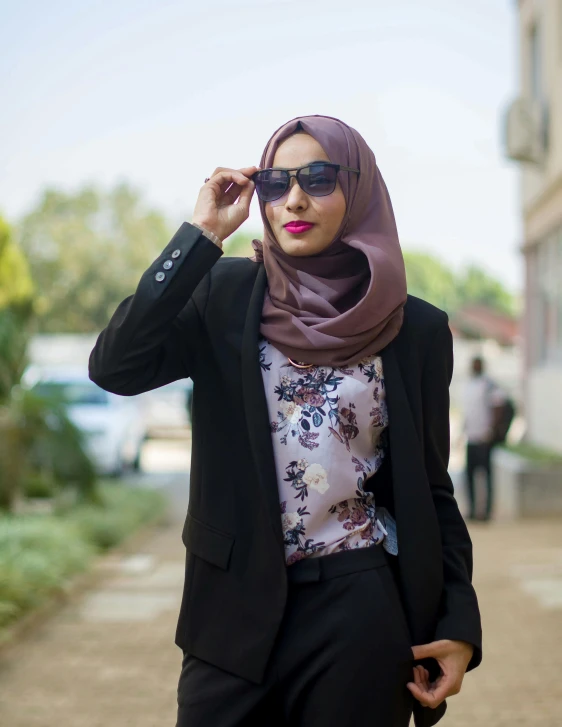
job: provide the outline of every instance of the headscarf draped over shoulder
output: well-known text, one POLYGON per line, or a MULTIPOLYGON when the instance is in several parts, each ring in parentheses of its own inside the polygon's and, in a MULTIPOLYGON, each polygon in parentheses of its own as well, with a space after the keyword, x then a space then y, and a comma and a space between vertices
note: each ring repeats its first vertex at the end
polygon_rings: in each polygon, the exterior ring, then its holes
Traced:
POLYGON ((358 132, 336 118, 316 115, 295 118, 278 129, 267 143, 261 159, 260 168, 271 167, 277 147, 286 138, 301 129, 319 142, 332 162, 359 169, 361 174, 339 173, 339 179, 347 204, 346 214, 336 235, 328 247, 316 255, 301 257, 288 255, 278 244, 265 214, 265 204, 260 201, 264 230, 263 241, 254 240, 255 262, 264 262, 268 281, 260 332, 285 355, 297 361, 339 367, 353 364, 370 355, 378 353, 397 336, 403 321, 403 309, 407 295, 405 268, 390 197, 372 151, 358 132))

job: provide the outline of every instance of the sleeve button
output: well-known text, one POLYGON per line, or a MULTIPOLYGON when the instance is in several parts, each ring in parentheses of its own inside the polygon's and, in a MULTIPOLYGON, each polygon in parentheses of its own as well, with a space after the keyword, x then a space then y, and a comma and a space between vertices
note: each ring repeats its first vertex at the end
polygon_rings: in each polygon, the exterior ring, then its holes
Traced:
POLYGON ((181 254, 181 250, 177 249, 173 251, 171 256, 173 259, 177 259, 181 254))
POLYGON ((173 261, 170 260, 166 260, 163 264, 164 271, 165 270, 170 270, 173 266, 173 261))
POLYGON ((155 280, 158 282, 162 282, 165 280, 166 276, 163 272, 157 272, 155 276, 155 280))

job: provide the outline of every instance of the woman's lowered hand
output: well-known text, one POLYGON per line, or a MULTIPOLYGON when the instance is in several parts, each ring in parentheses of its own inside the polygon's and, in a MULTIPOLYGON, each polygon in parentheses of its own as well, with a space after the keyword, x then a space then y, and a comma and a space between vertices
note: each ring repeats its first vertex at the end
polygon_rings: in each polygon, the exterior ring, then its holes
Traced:
POLYGON ((452 640, 441 640, 423 645, 413 646, 412 650, 415 661, 431 657, 436 659, 441 669, 441 675, 433 682, 429 682, 429 672, 421 665, 414 666, 414 681, 407 684, 408 688, 412 694, 422 705, 432 708, 439 706, 447 697, 458 694, 461 688, 464 675, 473 653, 473 646, 467 642, 452 640))

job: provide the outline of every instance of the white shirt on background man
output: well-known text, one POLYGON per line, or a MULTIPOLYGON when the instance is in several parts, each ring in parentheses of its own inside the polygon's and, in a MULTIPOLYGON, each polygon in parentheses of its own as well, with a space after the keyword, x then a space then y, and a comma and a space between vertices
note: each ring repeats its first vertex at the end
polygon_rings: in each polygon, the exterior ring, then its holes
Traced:
POLYGON ((493 422, 493 409, 505 403, 505 395, 495 383, 485 375, 471 377, 465 388, 464 407, 464 430, 469 444, 481 444, 490 442, 492 438, 493 422))

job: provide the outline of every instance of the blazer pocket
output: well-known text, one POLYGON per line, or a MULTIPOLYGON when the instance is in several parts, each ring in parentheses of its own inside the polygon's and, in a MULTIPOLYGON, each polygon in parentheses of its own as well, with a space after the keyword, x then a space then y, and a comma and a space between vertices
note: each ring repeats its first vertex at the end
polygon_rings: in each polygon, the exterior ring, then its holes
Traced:
POLYGON ((182 540, 188 552, 224 570, 228 569, 229 563, 234 542, 234 536, 216 529, 195 518, 188 511, 182 534, 182 540))

